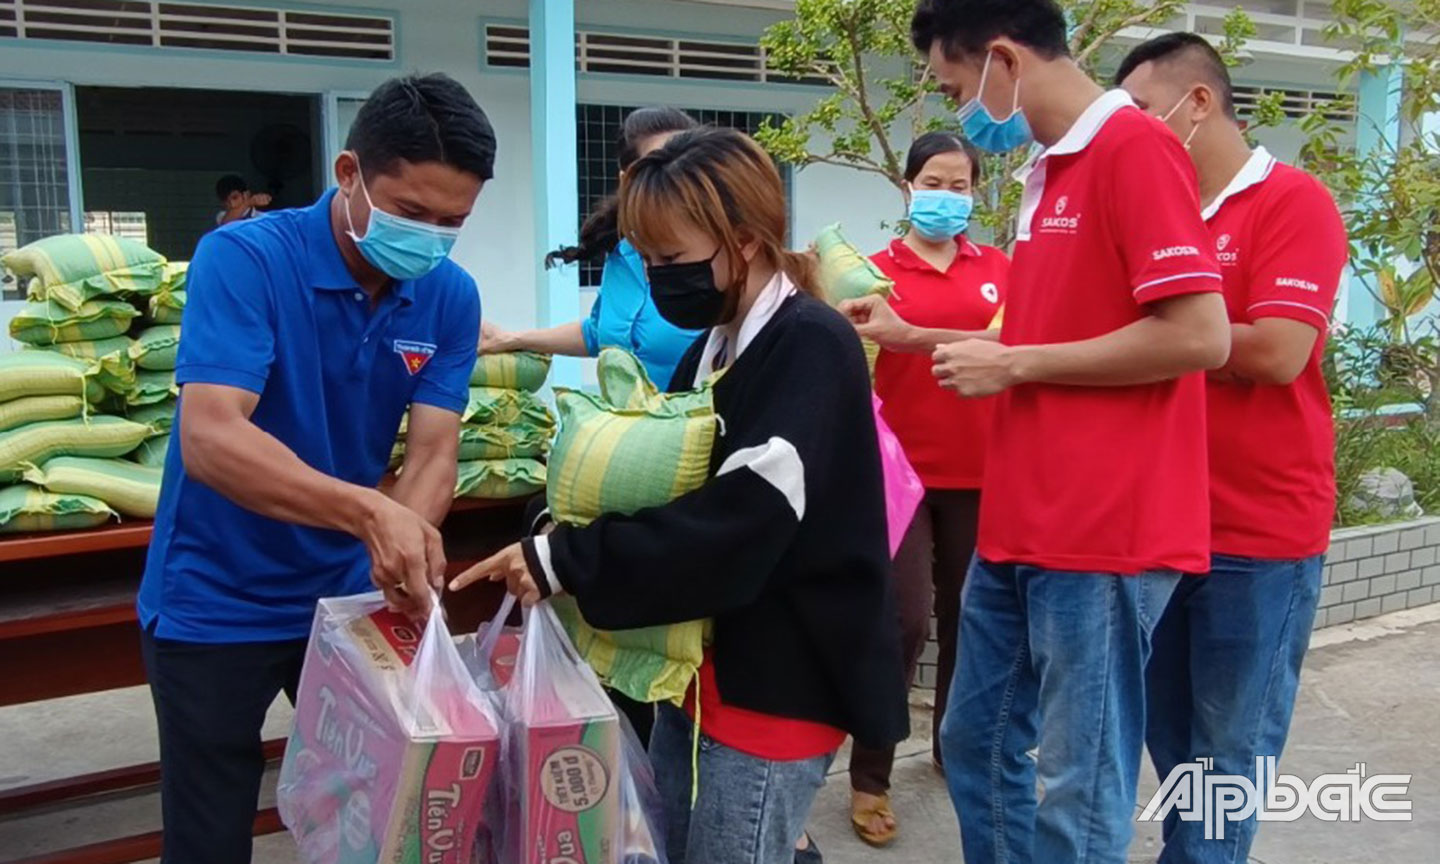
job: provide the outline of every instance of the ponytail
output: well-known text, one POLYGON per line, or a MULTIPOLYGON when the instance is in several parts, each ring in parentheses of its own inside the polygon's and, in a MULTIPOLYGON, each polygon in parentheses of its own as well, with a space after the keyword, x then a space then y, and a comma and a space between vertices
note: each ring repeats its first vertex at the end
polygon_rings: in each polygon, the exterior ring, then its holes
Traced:
POLYGON ((559 248, 545 255, 544 264, 547 270, 561 264, 572 264, 578 262, 590 262, 602 259, 618 247, 620 240, 618 220, 619 208, 617 195, 611 195, 601 201, 587 217, 581 227, 578 245, 559 248))
MULTIPOLYGON (((546 270, 561 264, 599 261, 615 250, 621 239, 618 223, 619 204, 617 195, 611 195, 599 202, 581 225, 578 245, 561 247, 547 254, 544 259, 546 270)), ((698 128, 698 122, 678 108, 662 107, 637 108, 626 116, 617 142, 619 167, 622 173, 639 159, 642 144, 657 137, 698 128)))

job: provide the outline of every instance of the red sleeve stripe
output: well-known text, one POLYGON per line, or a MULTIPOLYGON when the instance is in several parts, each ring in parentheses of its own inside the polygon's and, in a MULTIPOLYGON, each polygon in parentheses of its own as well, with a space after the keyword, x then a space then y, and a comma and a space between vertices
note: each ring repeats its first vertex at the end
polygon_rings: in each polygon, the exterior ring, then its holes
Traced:
POLYGON ((1220 273, 1206 272, 1192 272, 1169 276, 1149 281, 1138 286, 1132 291, 1132 294, 1137 294, 1146 289, 1158 285, 1179 280, 1193 278, 1212 278, 1218 280, 1222 278, 1220 273))
POLYGON ((1251 305, 1247 311, 1253 311, 1260 307, 1269 306, 1280 306, 1298 308, 1314 314, 1319 317, 1323 324, 1328 326, 1330 320, 1328 315, 1322 311, 1312 306, 1302 303, 1290 301, 1273 300, 1260 302, 1251 305))

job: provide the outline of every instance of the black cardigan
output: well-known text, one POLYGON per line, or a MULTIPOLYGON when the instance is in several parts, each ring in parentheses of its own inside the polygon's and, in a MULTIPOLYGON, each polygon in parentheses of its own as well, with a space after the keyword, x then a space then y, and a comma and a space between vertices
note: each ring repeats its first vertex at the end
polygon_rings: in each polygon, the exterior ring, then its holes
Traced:
MULTIPOLYGON (((667 505, 627 516, 608 515, 583 528, 559 526, 548 538, 551 570, 593 626, 623 629, 714 617, 714 670, 724 703, 772 715, 824 723, 849 732, 864 744, 881 748, 908 735, 908 715, 895 602, 891 586, 883 484, 865 359, 855 332, 840 315, 818 300, 797 294, 784 302, 715 386, 715 406, 725 425, 712 453, 710 481, 667 505)), ((701 338, 678 366, 672 390, 685 390, 693 382, 706 340, 701 338)), ((527 558, 538 564, 533 541, 526 541, 527 558)))

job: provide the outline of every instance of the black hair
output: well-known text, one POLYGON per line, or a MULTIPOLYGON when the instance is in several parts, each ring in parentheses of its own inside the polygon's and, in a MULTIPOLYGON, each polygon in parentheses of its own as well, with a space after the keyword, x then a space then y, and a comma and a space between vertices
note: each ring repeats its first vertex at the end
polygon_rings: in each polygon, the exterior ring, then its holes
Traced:
POLYGON ((911 145, 907 154, 904 178, 907 182, 913 182, 932 158, 939 155, 956 152, 963 152, 971 164, 971 185, 978 185, 982 175, 982 156, 977 147, 967 139, 955 133, 946 131, 933 131, 919 136, 911 145))
POLYGON ((938 41, 946 58, 954 60, 976 57, 997 37, 1006 37, 1048 59, 1070 55, 1064 12, 1054 0, 920 0, 911 22, 911 37, 916 50, 926 55, 938 41))
POLYGON ((421 76, 409 76, 392 79, 380 85, 361 107, 351 127, 345 148, 354 152, 365 174, 392 174, 400 161, 412 163, 439 162, 485 181, 492 178, 497 139, 488 117, 464 87, 447 75, 437 73, 421 76))
MULTIPOLYGON (((623 122, 617 145, 619 169, 624 172, 640 158, 640 147, 646 141, 660 135, 682 132, 698 128, 698 122, 683 111, 672 107, 659 106, 636 109, 628 114, 623 122)), ((546 255, 544 261, 547 268, 563 263, 567 264, 601 258, 613 251, 620 241, 618 222, 618 204, 616 196, 612 194, 597 204, 581 226, 578 245, 562 247, 546 255)))
POLYGON ((1165 34, 1138 45, 1124 59, 1117 70, 1114 80, 1117 87, 1140 66, 1148 62, 1159 64, 1183 59, 1188 62, 1194 74, 1218 94, 1224 115, 1233 121, 1236 117, 1233 84, 1223 58, 1210 42, 1198 34, 1183 31, 1165 34))
POLYGON ((224 201, 234 192, 249 193, 248 182, 239 174, 228 174, 223 176, 216 182, 215 189, 216 195, 219 200, 224 201))

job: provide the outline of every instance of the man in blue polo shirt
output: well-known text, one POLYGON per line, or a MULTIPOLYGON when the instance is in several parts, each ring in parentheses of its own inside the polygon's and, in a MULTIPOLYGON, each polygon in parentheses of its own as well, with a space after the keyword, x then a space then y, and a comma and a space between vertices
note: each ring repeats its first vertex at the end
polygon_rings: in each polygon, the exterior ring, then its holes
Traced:
POLYGON ((189 301, 175 378, 183 391, 139 603, 142 645, 159 724, 165 864, 249 864, 250 831, 264 765, 259 734, 267 709, 282 689, 293 698, 317 598, 381 588, 394 608, 425 615, 446 564, 436 526, 449 510, 455 481, 459 426, 478 339, 480 308, 476 284, 446 256, 493 168, 495 137, 485 114, 461 86, 442 74, 393 80, 379 87, 361 109, 334 169, 338 186, 308 209, 284 211, 222 227, 202 240, 189 270, 189 301), (377 491, 405 410, 410 410, 406 458, 400 478, 388 492, 377 491))

